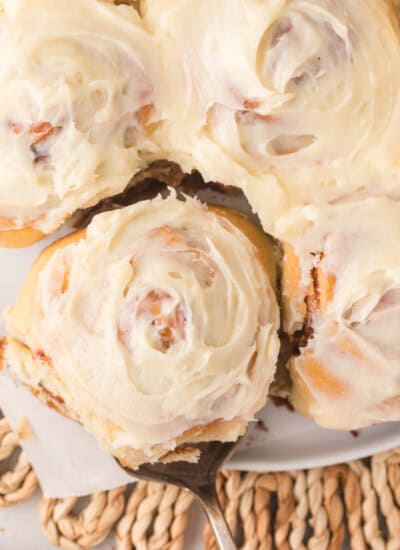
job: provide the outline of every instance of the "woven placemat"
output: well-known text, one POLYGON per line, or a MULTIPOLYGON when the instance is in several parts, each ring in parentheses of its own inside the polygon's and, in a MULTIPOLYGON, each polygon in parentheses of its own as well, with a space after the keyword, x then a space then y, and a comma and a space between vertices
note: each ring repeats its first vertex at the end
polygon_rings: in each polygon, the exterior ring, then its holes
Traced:
MULTIPOLYGON (((276 473, 241 472, 224 470, 218 476, 217 489, 226 517, 239 548, 247 550, 292 549, 339 550, 347 543, 351 549, 400 550, 400 448, 370 458, 324 468, 276 473)), ((109 536, 113 539, 112 548, 119 550, 180 550, 183 546, 189 511, 193 499, 189 493, 165 484, 139 482, 129 486, 98 493, 82 498, 50 499, 42 497, 40 504, 40 518, 44 532, 51 543, 67 550, 85 550, 94 547, 109 536)), ((37 479, 25 456, 19 448, 18 436, 12 432, 6 420, 0 419, 0 507, 16 504, 30 497, 37 487, 37 479)), ((204 545, 207 550, 218 548, 210 528, 207 524, 204 531, 204 545)))
POLYGON ((38 484, 36 476, 29 463, 26 456, 20 449, 18 437, 11 429, 5 418, 0 418, 0 507, 10 506, 27 499, 35 492, 38 484))

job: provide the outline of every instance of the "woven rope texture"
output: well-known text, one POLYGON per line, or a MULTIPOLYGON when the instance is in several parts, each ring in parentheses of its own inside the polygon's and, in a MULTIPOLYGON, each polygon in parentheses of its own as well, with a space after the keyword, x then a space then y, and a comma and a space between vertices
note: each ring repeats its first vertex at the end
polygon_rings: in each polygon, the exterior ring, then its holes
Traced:
POLYGON ((73 497, 62 499, 49 499, 42 497, 40 504, 40 518, 43 529, 52 544, 66 550, 77 550, 93 548, 105 539, 125 509, 125 486, 105 492, 100 492, 93 494, 87 499, 86 505, 82 505, 85 499, 80 499, 73 497))
MULTIPOLYGON (((363 550, 369 548, 380 550, 400 550, 400 448, 390 452, 374 456, 369 462, 357 461, 346 464, 302 471, 267 474, 245 473, 224 471, 220 474, 217 487, 220 500, 225 512, 226 518, 235 537, 238 547, 247 550, 291 549, 298 550, 340 550, 347 543, 353 550, 363 550)), ((207 524, 204 535, 206 550, 218 549, 210 528, 207 524)))
POLYGON ((33 494, 38 484, 36 476, 29 463, 25 454, 20 450, 18 436, 12 432, 6 419, 1 417, 0 422, 0 507, 12 505, 27 499, 33 494))
MULTIPOLYGON (((248 472, 221 471, 217 481, 218 495, 239 548, 246 550, 287 550, 341 550, 346 542, 353 550, 400 550, 400 448, 374 456, 370 460, 302 471, 264 474, 248 472)), ((112 547, 118 550, 180 550, 183 546, 189 511, 193 499, 189 493, 168 485, 139 482, 134 485, 97 493, 85 498, 48 499, 43 497, 40 502, 40 518, 44 532, 52 544, 66 550, 87 550, 96 546, 110 535, 112 547)), ((0 419, 0 507, 15 504, 30 497, 37 487, 37 479, 24 454, 20 452, 18 437, 11 431, 6 419, 0 419)), ((210 528, 207 523, 204 532, 205 550, 218 549, 210 528)))

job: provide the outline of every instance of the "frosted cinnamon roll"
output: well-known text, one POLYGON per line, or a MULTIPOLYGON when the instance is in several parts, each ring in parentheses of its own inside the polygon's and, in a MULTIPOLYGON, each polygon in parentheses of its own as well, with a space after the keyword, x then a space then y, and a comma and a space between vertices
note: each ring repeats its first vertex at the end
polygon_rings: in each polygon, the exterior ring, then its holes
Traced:
POLYGON ((387 199, 371 199, 362 203, 349 203, 320 207, 310 207, 289 227, 282 231, 289 242, 283 267, 283 291, 285 295, 285 327, 299 347, 299 354, 290 361, 290 372, 292 381, 291 398, 296 408, 323 426, 340 429, 354 429, 385 421, 400 420, 400 250, 398 245, 400 237, 400 203, 387 199))
POLYGON ((214 440, 232 441, 242 435, 247 424, 265 403, 269 386, 274 374, 279 345, 277 335, 279 316, 273 288, 275 273, 273 248, 263 233, 243 216, 228 210, 203 206, 196 200, 187 198, 184 203, 171 195, 167 200, 159 198, 96 216, 87 229, 59 241, 43 252, 32 269, 15 305, 6 314, 9 337, 5 352, 5 363, 12 373, 52 406, 78 420, 97 437, 103 447, 132 467, 148 461, 172 459, 176 450, 180 459, 195 460, 196 454, 187 449, 182 456, 180 447, 183 443, 214 440))
POLYGON ((130 7, 99 0, 4 0, 4 10, 0 15, 0 246, 24 246, 55 230, 77 209, 92 205, 102 198, 121 192, 132 177, 144 164, 138 151, 150 148, 146 131, 157 118, 153 81, 156 63, 156 47, 146 32, 136 11, 130 7))
POLYGON ((163 37, 168 66, 172 68, 175 95, 171 93, 168 121, 160 127, 160 139, 170 158, 179 161, 188 171, 193 165, 201 171, 205 179, 238 185, 245 189, 254 208, 261 216, 265 228, 271 229, 279 214, 293 204, 324 201, 367 188, 373 194, 389 190, 399 193, 395 173, 398 169, 400 109, 399 91, 400 83, 400 45, 397 23, 391 3, 380 0, 353 1, 311 0, 224 0, 219 2, 188 0, 149 0, 144 2, 145 23, 163 37))

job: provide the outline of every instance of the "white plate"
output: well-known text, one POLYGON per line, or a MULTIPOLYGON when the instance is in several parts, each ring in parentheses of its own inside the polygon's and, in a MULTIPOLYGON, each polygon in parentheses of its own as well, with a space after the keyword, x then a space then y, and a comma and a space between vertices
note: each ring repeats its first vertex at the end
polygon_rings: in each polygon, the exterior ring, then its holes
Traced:
MULTIPOLYGON (((254 424, 250 427, 249 431, 229 465, 237 469, 266 471, 316 467, 351 460, 380 452, 400 445, 400 423, 389 423, 362 430, 356 438, 350 433, 323 429, 306 419, 281 407, 277 408, 271 403, 258 415, 269 430, 265 432, 254 424)), ((12 304, 31 264, 43 247, 52 241, 55 237, 49 238, 30 248, 15 250, 0 249, 0 266, 1 270, 0 289, 0 309, 3 310, 6 305, 12 304)), ((4 325, 0 324, 0 334, 4 332, 4 325)))

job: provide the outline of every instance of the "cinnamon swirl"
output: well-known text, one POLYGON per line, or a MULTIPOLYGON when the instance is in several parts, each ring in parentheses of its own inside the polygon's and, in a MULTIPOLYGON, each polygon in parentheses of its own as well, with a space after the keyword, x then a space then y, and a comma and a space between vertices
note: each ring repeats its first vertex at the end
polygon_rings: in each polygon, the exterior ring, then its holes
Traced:
POLYGON ((243 434, 247 424, 264 404, 274 374, 279 345, 278 337, 279 315, 274 292, 274 253, 268 238, 244 217, 229 210, 204 206, 195 199, 180 200, 171 196, 165 199, 159 198, 96 216, 85 231, 75 233, 46 249, 34 265, 14 307, 8 310, 6 317, 10 337, 5 350, 5 363, 12 373, 58 410, 77 419, 97 437, 103 447, 133 467, 143 462, 161 459, 185 442, 211 440, 234 440, 243 434))
POLYGON ((236 185, 243 188, 267 231, 275 234, 278 217, 299 205, 336 200, 344 196, 388 194, 399 196, 399 167, 400 149, 398 135, 400 123, 400 44, 397 19, 391 2, 379 0, 352 1, 304 0, 242 1, 150 0, 143 2, 146 25, 162 38, 165 63, 170 69, 164 88, 169 90, 173 84, 175 93, 165 92, 164 101, 169 98, 167 119, 159 128, 159 140, 169 158, 178 162, 188 171, 195 166, 207 180, 236 185))

